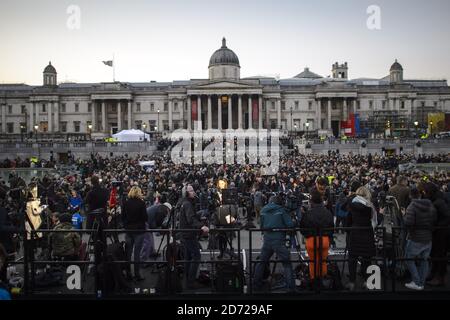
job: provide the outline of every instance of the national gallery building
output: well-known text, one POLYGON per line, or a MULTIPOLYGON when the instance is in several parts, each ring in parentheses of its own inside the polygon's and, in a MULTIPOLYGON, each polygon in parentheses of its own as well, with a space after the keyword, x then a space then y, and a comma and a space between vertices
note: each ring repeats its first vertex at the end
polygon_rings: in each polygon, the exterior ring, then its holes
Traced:
POLYGON ((49 136, 53 133, 109 135, 121 130, 135 128, 150 132, 168 132, 180 128, 192 130, 196 121, 201 121, 202 129, 254 128, 281 129, 285 132, 303 132, 339 135, 355 135, 354 121, 358 122, 358 130, 378 134, 389 128, 394 131, 410 130, 412 126, 423 128, 429 126, 427 115, 431 113, 450 113, 450 90, 446 80, 408 80, 403 78, 403 68, 396 60, 389 69, 385 78, 379 79, 368 78, 348 79, 348 63, 334 63, 331 67, 331 77, 323 77, 306 68, 298 74, 289 79, 278 79, 258 76, 245 78, 240 77, 241 66, 238 56, 229 48, 224 37, 221 47, 212 54, 208 65, 209 79, 194 79, 183 81, 163 82, 57 83, 57 69, 50 63, 43 69, 43 86, 32 86, 24 84, 0 84, 0 100, 1 114, 0 133, 4 136, 34 132, 49 136))

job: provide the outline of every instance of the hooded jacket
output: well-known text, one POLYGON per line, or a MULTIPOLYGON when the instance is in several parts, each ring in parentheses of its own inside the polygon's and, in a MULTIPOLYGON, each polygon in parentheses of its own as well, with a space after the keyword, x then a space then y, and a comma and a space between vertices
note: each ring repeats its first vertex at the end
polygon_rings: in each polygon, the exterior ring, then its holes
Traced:
POLYGON ((333 216, 329 210, 322 204, 312 204, 310 210, 304 215, 300 225, 302 229, 303 228, 308 229, 301 233, 307 238, 315 235, 319 236, 315 233, 320 229, 329 229, 331 230, 322 231, 322 236, 332 236, 334 227, 333 216))
POLYGON ((437 217, 436 211, 431 201, 427 199, 414 199, 406 209, 406 213, 404 218, 404 222, 405 226, 409 227, 408 234, 408 239, 415 242, 424 243, 429 243, 432 239, 432 231, 431 229, 434 225, 436 223, 437 217))
MULTIPOLYGON (((294 224, 289 214, 284 207, 274 203, 270 203, 262 208, 261 213, 261 228, 264 229, 280 228, 281 229, 293 228, 294 224)), ((279 240, 284 241, 286 238, 286 232, 264 231, 264 240, 279 240)))

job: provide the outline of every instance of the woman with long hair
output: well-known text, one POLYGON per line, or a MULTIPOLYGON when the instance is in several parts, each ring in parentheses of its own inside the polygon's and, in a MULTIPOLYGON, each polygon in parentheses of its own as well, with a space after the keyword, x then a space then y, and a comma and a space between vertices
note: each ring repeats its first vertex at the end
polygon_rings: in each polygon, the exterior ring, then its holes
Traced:
MULTIPOLYGON (((136 280, 144 280, 140 273, 140 253, 142 249, 146 226, 147 217, 146 208, 141 189, 137 186, 133 186, 128 193, 128 199, 123 203, 122 216, 124 228, 128 230, 138 230, 143 232, 126 232, 126 247, 127 259, 130 263, 132 256, 134 257, 133 262, 135 262, 134 267, 134 275, 136 280)), ((131 268, 129 265, 127 272, 127 277, 131 279, 131 268)))

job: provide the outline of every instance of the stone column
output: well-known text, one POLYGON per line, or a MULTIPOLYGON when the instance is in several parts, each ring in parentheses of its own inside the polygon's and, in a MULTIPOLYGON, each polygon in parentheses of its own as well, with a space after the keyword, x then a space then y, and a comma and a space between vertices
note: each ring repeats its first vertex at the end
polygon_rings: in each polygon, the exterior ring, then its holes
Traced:
POLYGON ((118 131, 119 133, 122 129, 122 111, 121 113, 122 109, 121 106, 122 104, 120 100, 118 100, 117 103, 117 111, 118 123, 117 121, 118 127, 118 131))
POLYGON ((211 95, 208 95, 207 108, 208 115, 207 116, 208 125, 208 129, 212 129, 212 116, 211 99, 211 95))
POLYGON ((331 109, 332 111, 331 103, 331 99, 328 99, 327 117, 327 129, 330 130, 331 130, 331 109))
POLYGON ((394 101, 391 97, 391 99, 389 99, 389 110, 392 111, 394 110, 394 101))
POLYGON ((259 129, 263 129, 262 114, 262 98, 260 95, 258 98, 258 127, 259 129))
POLYGON ((248 128, 251 129, 252 129, 252 98, 250 95, 248 98, 248 128))
POLYGON ((318 130, 321 130, 321 109, 322 101, 320 98, 319 100, 315 100, 316 108, 316 118, 317 124, 316 126, 318 130))
MULTIPOLYGON (((36 123, 39 127, 40 125, 39 110, 39 108, 40 104, 38 103, 36 103, 35 106, 35 125, 36 123)), ((34 126, 33 129, 34 131, 34 126)))
POLYGON ((6 133, 6 110, 7 106, 6 104, 2 104, 1 107, 1 111, 2 127, 2 133, 6 133))
POLYGON ((54 105, 54 132, 58 132, 60 131, 59 124, 59 102, 55 102, 54 105))
POLYGON ((355 99, 354 101, 353 99, 352 113, 355 114, 356 114, 356 110, 357 110, 356 106, 357 102, 357 99, 355 99))
POLYGON ((47 119, 48 127, 48 132, 51 133, 53 132, 52 113, 53 102, 49 102, 48 105, 47 114, 48 112, 48 121, 47 119))
POLYGON ((232 95, 229 95, 228 98, 228 129, 232 129, 232 95))
POLYGON ((187 96, 187 98, 186 100, 188 113, 187 118, 187 128, 188 130, 192 130, 192 113, 191 100, 191 96, 187 96))
POLYGON ((240 94, 238 97, 238 129, 242 129, 242 97, 240 94))
POLYGON ((102 107, 101 111, 102 113, 102 131, 103 133, 107 133, 106 126, 106 120, 107 122, 106 115, 106 108, 105 101, 103 100, 101 105, 102 107))
POLYGON ((92 100, 91 105, 91 116, 92 132, 96 132, 97 130, 97 123, 96 114, 97 116, 96 109, 96 104, 95 100, 92 100))
POLYGON ((222 130, 222 111, 221 98, 219 95, 217 100, 218 104, 218 127, 216 127, 220 130, 222 130))
POLYGON ((171 99, 169 99, 168 105, 168 109, 169 131, 172 131, 173 129, 173 100, 171 99))
POLYGON ((131 100, 128 100, 127 107, 127 117, 128 125, 128 129, 132 129, 133 128, 132 119, 132 104, 131 100))
POLYGON ((277 124, 279 130, 281 127, 281 99, 278 99, 277 102, 277 124))
POLYGON ((34 116, 35 110, 34 112, 35 104, 33 101, 30 105, 29 110, 29 126, 28 131, 33 131, 34 133, 34 122, 35 124, 34 116))
MULTIPOLYGON (((195 119, 199 122, 203 121, 202 120, 201 113, 202 112, 201 107, 201 97, 202 96, 198 95, 197 100, 197 119, 195 119)), ((200 131, 203 127, 203 124, 200 124, 202 125, 198 128, 194 128, 196 129, 200 129, 200 131)))

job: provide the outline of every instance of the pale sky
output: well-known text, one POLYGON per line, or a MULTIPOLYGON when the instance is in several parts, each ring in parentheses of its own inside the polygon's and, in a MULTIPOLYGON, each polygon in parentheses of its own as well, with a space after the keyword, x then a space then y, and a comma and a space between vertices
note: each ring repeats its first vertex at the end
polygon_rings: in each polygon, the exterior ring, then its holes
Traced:
POLYGON ((0 83, 25 83, 33 85, 42 85, 42 72, 50 59, 58 71, 58 82, 103 82, 112 80, 112 70, 100 61, 111 59, 114 52, 116 67, 116 80, 134 82, 165 81, 207 78, 209 58, 221 45, 221 37, 227 37, 227 46, 238 55, 241 66, 241 77, 260 75, 288 78, 296 75, 306 67, 325 77, 331 74, 331 65, 335 62, 349 62, 349 78, 369 77, 378 78, 385 77, 396 57, 403 66, 405 78, 435 79, 450 78, 450 0, 418 0, 319 0, 311 1, 289 0, 119 0, 0 0, 0 83), (381 30, 368 30, 366 23, 369 15, 366 11, 369 5, 378 5, 381 10, 381 30), (80 29, 73 30, 67 27, 69 16, 67 9, 71 4, 80 7, 80 29))

